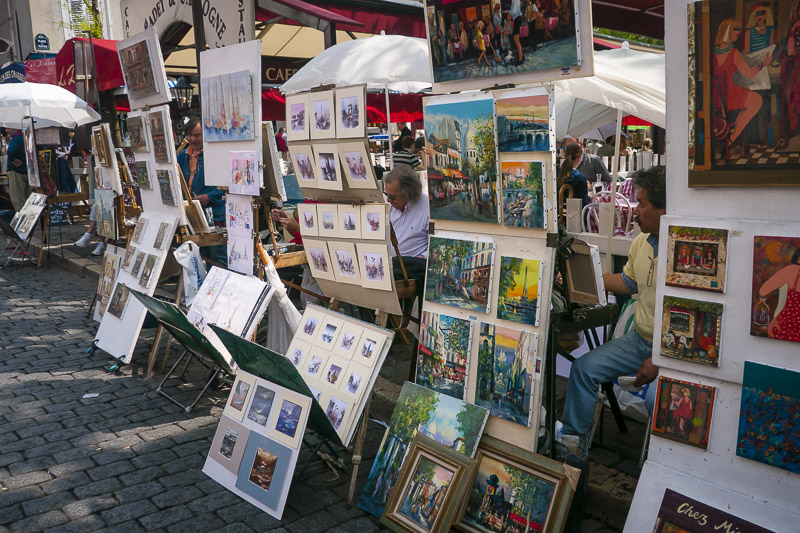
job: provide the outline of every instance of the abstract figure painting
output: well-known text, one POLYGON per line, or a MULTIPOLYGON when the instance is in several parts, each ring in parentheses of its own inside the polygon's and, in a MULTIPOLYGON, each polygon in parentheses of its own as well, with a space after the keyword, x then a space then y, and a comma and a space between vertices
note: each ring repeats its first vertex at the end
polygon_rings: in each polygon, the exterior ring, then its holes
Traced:
POLYGON ((723 304, 701 301, 670 296, 664 296, 662 323, 661 356, 670 357, 713 366, 719 366, 719 358, 723 304))
POLYGON ((544 189, 543 185, 544 169, 544 162, 526 162, 504 161, 501 164, 502 188, 502 221, 504 226, 511 227, 534 228, 546 228, 546 222, 544 210, 544 189))
POLYGON ((200 82, 202 98, 201 105, 203 128, 203 141, 208 142, 254 140, 256 120, 260 121, 260 117, 253 118, 252 87, 251 75, 248 70, 201 78, 200 82))
POLYGON ((416 367, 416 383, 432 390, 460 399, 464 399, 466 377, 472 337, 472 326, 471 321, 429 311, 422 311, 420 327, 419 350, 416 367))
POLYGON ((716 389, 712 387, 673 379, 661 376, 658 381, 657 397, 653 414, 652 433, 661 437, 705 449, 707 449, 716 389))
POLYGON ((538 326, 539 322, 539 287, 541 283, 541 275, 542 262, 538 260, 501 256, 498 304, 496 316, 500 319, 538 326))
POLYGON ((716 292, 724 292, 727 266, 727 252, 728 230, 708 228, 677 226, 669 226, 666 284, 672 286, 700 289, 716 292))
POLYGON ((797 386, 800 381, 800 372, 770 366, 745 360, 736 455, 796 473, 800 473, 800 391, 797 386))
POLYGON ((550 151, 549 122, 549 110, 548 95, 546 94, 502 98, 497 99, 497 118, 498 152, 521 152, 550 151))
POLYGON ((795 342, 800 342, 800 238, 790 237, 756 236, 754 240, 752 302, 752 321, 750 331, 751 335, 795 342))
POLYGON ((490 307, 490 291, 494 259, 494 242, 479 240, 474 241, 443 237, 431 236, 429 247, 428 270, 426 278, 425 301, 486 313, 490 307))

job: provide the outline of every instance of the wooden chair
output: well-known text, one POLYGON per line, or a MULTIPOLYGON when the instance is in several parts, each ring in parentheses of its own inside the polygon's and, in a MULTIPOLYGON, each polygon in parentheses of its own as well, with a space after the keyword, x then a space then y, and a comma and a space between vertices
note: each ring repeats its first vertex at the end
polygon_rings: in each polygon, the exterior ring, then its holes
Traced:
POLYGON ((557 200, 559 225, 566 228, 566 199, 574 197, 574 190, 570 184, 564 184, 559 188, 557 200))

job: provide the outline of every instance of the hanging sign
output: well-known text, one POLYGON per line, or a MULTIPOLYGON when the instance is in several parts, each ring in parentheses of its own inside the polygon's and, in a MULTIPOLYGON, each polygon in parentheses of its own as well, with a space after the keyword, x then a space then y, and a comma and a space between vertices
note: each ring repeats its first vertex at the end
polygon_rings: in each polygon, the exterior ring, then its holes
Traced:
POLYGON ((0 84, 11 83, 22 83, 26 81, 25 74, 25 64, 20 62, 14 62, 16 63, 11 63, 1 69, 0 70, 0 84))

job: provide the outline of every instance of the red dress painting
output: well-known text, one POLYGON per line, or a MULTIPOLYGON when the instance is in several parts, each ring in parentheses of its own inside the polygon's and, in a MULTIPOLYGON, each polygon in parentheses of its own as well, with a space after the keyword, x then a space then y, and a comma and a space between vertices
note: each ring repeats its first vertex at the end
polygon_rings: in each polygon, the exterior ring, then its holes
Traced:
POLYGON ((789 287, 785 304, 783 308, 769 325, 768 330, 768 335, 772 338, 796 342, 800 342, 800 288, 797 287, 800 280, 800 268, 798 268, 794 281, 789 287))

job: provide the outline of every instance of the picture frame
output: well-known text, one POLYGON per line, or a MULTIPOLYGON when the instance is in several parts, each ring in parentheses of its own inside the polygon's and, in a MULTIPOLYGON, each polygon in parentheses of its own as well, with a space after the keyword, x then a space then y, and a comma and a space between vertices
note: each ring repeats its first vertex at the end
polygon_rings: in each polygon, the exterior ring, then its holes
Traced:
POLYGON ((147 254, 143 251, 139 250, 135 259, 132 267, 130 273, 134 278, 138 279, 140 275, 140 271, 143 264, 145 258, 147 254))
POLYGON ((301 141, 310 139, 309 128, 311 119, 308 109, 308 100, 306 94, 286 95, 286 113, 287 135, 287 141, 301 141))
POLYGON ((319 330, 314 341, 314 345, 327 351, 332 351, 334 344, 340 333, 341 328, 344 324, 344 320, 338 317, 331 315, 326 315, 323 320, 319 330))
POLYGON ((653 435, 707 450, 716 392, 716 388, 695 383, 670 378, 661 376, 658 380, 658 387, 651 429, 653 435))
POLYGON ((108 304, 106 311, 106 313, 112 315, 121 321, 130 295, 128 288, 123 284, 117 281, 108 304))
POLYGON ((136 174, 137 182, 140 188, 149 190, 152 189, 153 175, 148 160, 134 161, 134 170, 136 174))
POLYGON ((164 242, 167 237, 167 233, 171 225, 166 222, 160 222, 156 235, 153 242, 153 247, 160 250, 163 249, 164 242))
POLYGON ((371 368, 352 362, 351 362, 340 380, 339 390, 345 394, 355 397, 360 397, 364 392, 371 373, 371 368))
POLYGON ((358 254, 358 261, 361 268, 362 280, 362 287, 387 291, 393 291, 393 272, 391 256, 388 246, 384 244, 375 244, 359 242, 356 246, 358 254))
POLYGON ((339 158, 343 168, 346 181, 349 188, 358 189, 377 189, 377 182, 371 158, 363 141, 361 142, 352 142, 338 143, 337 147, 339 158))
POLYGON ((347 371, 351 361, 333 354, 331 354, 325 364, 323 371, 318 379, 330 388, 340 389, 341 383, 346 377, 347 371))
POLYGON ((314 140, 325 139, 336 139, 336 122, 335 115, 334 94, 332 90, 327 91, 317 92, 307 94, 307 110, 311 121, 309 125, 310 139, 314 140))
POLYGON ((34 119, 30 117, 21 119, 20 124, 23 136, 23 145, 25 153, 25 158, 27 170, 27 179, 28 185, 32 188, 37 188, 41 187, 41 172, 39 166, 39 162, 37 154, 34 119))
POLYGON ((135 152, 142 152, 149 153, 150 149, 149 138, 145 116, 141 111, 132 111, 128 113, 126 121, 130 144, 131 149, 135 152))
POLYGON ((311 272, 314 277, 331 281, 335 281, 335 277, 331 260, 327 245, 325 241, 309 239, 304 239, 304 249, 308 260, 308 264, 311 272))
POLYGON ((341 166, 339 160, 338 150, 336 144, 315 144, 312 146, 317 166, 317 187, 321 189, 343 191, 341 166))
POLYGON ((550 128, 549 122, 550 110, 548 93, 543 89, 528 90, 507 92, 496 99, 496 119, 498 135, 498 153, 550 152, 550 128))
POLYGON ((352 359, 359 344, 359 342, 364 332, 364 328, 346 321, 340 329, 339 335, 335 341, 332 353, 337 355, 346 359, 352 359))
POLYGON ((253 390, 250 394, 249 401, 245 415, 242 420, 243 424, 254 429, 258 432, 266 431, 269 423, 275 418, 276 404, 276 399, 279 393, 277 386, 270 382, 265 380, 256 378, 253 390))
POLYGON ((166 206, 170 206, 174 207, 177 206, 174 185, 173 173, 171 168, 156 169, 156 175, 159 186, 159 190, 161 198, 162 204, 166 206))
MULTIPOLYGON (((491 474, 499 475, 494 493, 499 495, 501 489, 509 488, 503 492, 507 506, 513 490, 512 486, 518 486, 516 501, 531 508, 531 518, 525 517, 530 527, 532 517, 534 526, 529 531, 559 532, 564 528, 578 477, 574 468, 545 457, 517 447, 485 434, 481 438, 475 457, 475 465, 467 481, 467 494, 463 497, 455 518, 454 529, 467 533, 492 533, 491 526, 485 524, 478 511, 483 497, 493 481, 491 474)), ((513 503, 510 510, 514 509, 513 503)))
POLYGON ((794 237, 754 235, 750 335, 794 342, 800 342, 800 334, 796 320, 792 320, 793 306, 788 305, 789 299, 796 297, 796 283, 798 255, 800 248, 800 238, 795 236, 794 237), (786 304, 781 305, 783 287, 788 287, 786 294, 786 304))
POLYGON ((111 167, 113 164, 113 155, 105 137, 104 124, 100 124, 92 127, 94 155, 95 155, 98 163, 103 167, 111 167))
POLYGON ((140 286, 147 290, 152 282, 152 275, 159 261, 159 256, 151 254, 147 254, 139 281, 140 286))
POLYGON ((319 236, 319 232, 317 214, 317 207, 315 204, 303 203, 299 203, 297 206, 298 219, 300 228, 300 232, 303 237, 312 236, 319 236))
POLYGON ((168 125, 168 118, 163 107, 157 109, 148 111, 146 115, 152 148, 153 156, 156 163, 167 164, 172 163, 172 150, 170 149, 171 143, 167 137, 168 125))
POLYGON ((140 216, 136 223, 135 228, 133 234, 131 238, 131 242, 137 244, 141 244, 141 240, 146 230, 149 221, 148 217, 140 216))
POLYGON ((361 286, 363 277, 354 243, 345 241, 332 240, 327 242, 333 268, 334 275, 337 282, 342 283, 361 286))
POLYGON ((467 235, 447 233, 440 233, 429 237, 428 273, 426 280, 424 300, 431 303, 444 305, 487 314, 491 310, 492 298, 491 294, 496 246, 492 238, 471 238, 467 235))
POLYGON ((254 117, 253 100, 253 82, 250 70, 240 70, 211 76, 204 76, 200 78, 201 108, 203 135, 203 141, 209 143, 220 142, 255 141, 256 127, 260 127, 261 117, 254 117))
POLYGON ((301 373, 306 381, 319 381, 324 369, 330 354, 325 350, 316 346, 312 346, 306 359, 303 363, 303 367, 301 373))
POLYGON ((303 314, 299 328, 295 331, 295 338, 306 342, 310 344, 313 344, 316 337, 326 316, 327 315, 313 308, 307 307, 303 314))
POLYGON ((666 487, 658 513, 653 533, 678 533, 682 531, 690 531, 700 533, 715 533, 726 529, 737 532, 746 533, 774 533, 774 532, 691 498, 666 487), (691 509, 691 513, 687 513, 687 509, 691 509), (703 517, 702 521, 697 517, 703 517))
POLYGON ((245 415, 246 409, 249 405, 249 401, 254 390, 257 377, 245 372, 239 371, 231 388, 230 394, 223 411, 224 415, 238 422, 242 421, 245 415))
POLYGON ((361 230, 362 239, 371 240, 379 240, 386 241, 388 237, 389 203, 383 204, 367 204, 361 206, 361 230))
POLYGON ((237 476, 235 487, 270 509, 280 511, 279 506, 282 497, 285 493, 296 460, 291 448, 255 431, 251 431, 237 476))
POLYGON ((131 108, 136 109, 168 103, 171 98, 167 85, 166 76, 158 33, 154 25, 149 28, 128 38, 116 43, 116 47, 125 84, 131 108))
POLYGON ((396 485, 381 517, 381 522, 392 530, 398 532, 429 533, 447 533, 454 521, 457 505, 462 500, 468 487, 466 483, 476 463, 473 459, 458 453, 423 435, 417 435, 411 442, 407 455, 399 474, 396 485), (433 504, 427 504, 425 494, 432 494, 433 504))
POLYGON ((277 415, 269 427, 268 436, 273 439, 295 449, 299 449, 310 410, 312 398, 287 389, 282 389, 276 401, 277 415))
POLYGON ((338 212, 338 206, 335 204, 320 203, 316 205, 319 237, 340 237, 339 227, 340 223, 338 212))
POLYGON ((303 362, 306 358, 312 346, 310 343, 294 338, 287 349, 285 356, 299 371, 303 362))
POLYGON ((255 151, 228 151, 228 192, 234 194, 258 196, 260 188, 260 170, 259 153, 255 151))
POLYGON ((231 418, 223 414, 220 418, 219 424, 207 456, 212 459, 234 474, 238 473, 250 433, 250 430, 231 418))
POLYGON ((125 253, 121 267, 122 270, 129 271, 137 252, 137 248, 133 246, 129 245, 125 253))
POLYGON ((298 185, 302 188, 318 188, 319 184, 316 158, 311 145, 305 144, 289 144, 289 151, 292 163, 297 177, 298 185))
POLYGON ((336 129, 336 137, 340 139, 347 138, 366 137, 366 84, 337 88, 335 89, 336 129))
POLYGON ((668 239, 665 284, 670 286, 681 287, 724 293, 727 270, 727 254, 728 230, 724 229, 678 226, 670 225, 668 229, 668 239))
POLYGON ((598 246, 587 243, 581 240, 574 239, 571 246, 574 253, 570 258, 565 261, 566 271, 565 282, 570 300, 574 302, 599 305, 603 305, 607 303, 598 246))
POLYGON ((662 333, 659 353, 663 356, 718 367, 720 363, 720 346, 723 312, 723 304, 665 295, 663 299, 662 326, 662 333))
POLYGON ((339 204, 337 217, 338 223, 339 237, 348 239, 352 241, 361 239, 361 207, 357 205, 343 204, 339 204))
POLYGON ((355 362, 372 369, 375 365, 383 348, 386 339, 385 335, 369 328, 364 328, 364 332, 359 340, 357 347, 352 359, 355 362))

